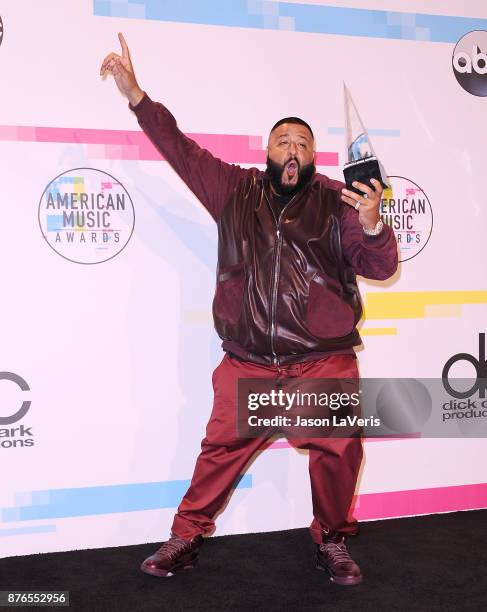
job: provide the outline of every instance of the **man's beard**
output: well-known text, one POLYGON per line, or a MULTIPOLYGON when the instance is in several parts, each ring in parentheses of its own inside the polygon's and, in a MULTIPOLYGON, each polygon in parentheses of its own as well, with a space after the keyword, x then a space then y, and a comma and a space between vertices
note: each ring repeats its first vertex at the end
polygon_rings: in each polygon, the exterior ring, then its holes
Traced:
POLYGON ((294 157, 289 158, 283 165, 279 164, 271 160, 269 156, 267 156, 267 163, 266 172, 275 191, 281 195, 293 195, 308 183, 316 170, 314 162, 301 166, 298 160, 294 157), (283 184, 282 181, 282 177, 285 167, 291 159, 295 161, 298 167, 298 180, 295 185, 283 184))

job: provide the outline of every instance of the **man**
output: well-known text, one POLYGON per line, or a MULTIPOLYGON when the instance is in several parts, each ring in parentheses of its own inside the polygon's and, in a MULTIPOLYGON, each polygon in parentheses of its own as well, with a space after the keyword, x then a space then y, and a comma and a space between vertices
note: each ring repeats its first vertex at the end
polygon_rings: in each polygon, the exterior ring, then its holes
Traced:
MULTIPOLYGON (((174 118, 162 104, 153 102, 137 84, 126 41, 119 33, 122 55, 110 53, 101 66, 101 76, 111 73, 143 130, 217 222, 219 236, 217 282, 213 308, 215 326, 226 354, 213 373, 214 405, 190 486, 179 507, 173 523, 170 539, 142 563, 141 570, 156 576, 168 576, 181 569, 195 566, 203 537, 214 529, 213 521, 252 455, 268 442, 268 434, 252 438, 239 437, 236 430, 236 382, 242 378, 277 380, 292 376, 307 378, 359 378, 353 347, 361 343, 356 327, 362 312, 355 274, 378 280, 390 277, 397 269, 397 247, 392 230, 380 221, 379 206, 382 188, 376 180, 373 189, 359 182, 356 186, 364 195, 343 189, 343 184, 314 171, 314 137, 309 124, 293 116, 277 122, 269 135, 266 172, 224 163, 180 132, 174 118)), ((288 438, 295 447, 308 449, 314 518, 309 531, 317 547, 316 562, 337 584, 350 585, 362 582, 362 573, 345 546, 345 535, 357 533, 357 522, 348 518, 362 457, 361 436, 342 438, 288 438)))

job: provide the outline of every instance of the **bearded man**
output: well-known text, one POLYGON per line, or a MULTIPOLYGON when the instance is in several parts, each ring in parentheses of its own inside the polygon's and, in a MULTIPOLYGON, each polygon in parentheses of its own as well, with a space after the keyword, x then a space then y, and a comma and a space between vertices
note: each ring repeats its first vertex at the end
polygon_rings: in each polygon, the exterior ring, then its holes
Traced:
MULTIPOLYGON (((110 53, 101 64, 101 75, 112 74, 121 93, 125 95, 142 129, 218 224, 218 262, 213 310, 214 323, 225 354, 213 373, 214 403, 189 489, 179 505, 168 540, 140 566, 144 572, 157 576, 168 576, 182 569, 194 567, 204 536, 214 531, 214 519, 255 452, 269 443, 269 434, 245 438, 237 434, 237 384, 240 378, 277 380, 285 377, 359 379, 354 348, 361 343, 356 326, 363 314, 355 275, 384 281, 395 273, 398 264, 396 239, 390 227, 382 224, 379 211, 382 187, 378 181, 372 181, 373 187, 361 183, 353 184, 361 194, 345 189, 342 183, 315 172, 315 139, 310 126, 298 117, 285 117, 272 126, 267 143, 267 170, 245 169, 218 159, 180 131, 172 114, 161 104, 153 101, 137 84, 126 41, 119 33, 122 54, 110 53)), ((361 570, 348 553, 344 536, 357 533, 358 525, 349 515, 363 454, 361 435, 340 438, 289 437, 291 445, 309 450, 309 468, 314 516, 309 530, 316 545, 316 566, 327 571, 335 584, 352 585, 362 582, 361 570)))

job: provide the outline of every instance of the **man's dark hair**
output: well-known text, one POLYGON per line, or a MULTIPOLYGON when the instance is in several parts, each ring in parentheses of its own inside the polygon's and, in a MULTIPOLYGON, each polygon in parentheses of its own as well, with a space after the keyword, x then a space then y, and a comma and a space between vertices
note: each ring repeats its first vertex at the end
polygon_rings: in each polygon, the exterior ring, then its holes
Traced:
POLYGON ((271 132, 272 133, 276 128, 285 123, 297 124, 305 126, 309 131, 314 139, 314 135, 312 130, 308 123, 303 120, 303 119, 296 117, 287 117, 280 120, 272 127, 271 132))

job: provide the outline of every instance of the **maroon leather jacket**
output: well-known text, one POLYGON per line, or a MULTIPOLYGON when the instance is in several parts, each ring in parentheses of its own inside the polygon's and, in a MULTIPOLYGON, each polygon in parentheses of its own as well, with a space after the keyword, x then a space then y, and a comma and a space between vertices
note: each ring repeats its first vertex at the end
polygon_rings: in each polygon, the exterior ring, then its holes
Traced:
POLYGON ((363 312, 355 274, 382 281, 393 275, 397 268, 397 246, 393 230, 386 225, 377 237, 366 236, 358 220, 358 213, 339 199, 342 184, 316 172, 310 182, 294 196, 282 210, 272 199, 267 175, 257 168, 245 169, 219 160, 180 131, 173 116, 162 104, 153 102, 146 94, 136 107, 129 106, 136 114, 139 124, 157 148, 218 223, 218 262, 213 311, 215 328, 222 340, 222 348, 244 359, 262 363, 285 364, 315 359, 330 353, 353 353, 352 347, 361 343, 356 326, 363 312))

